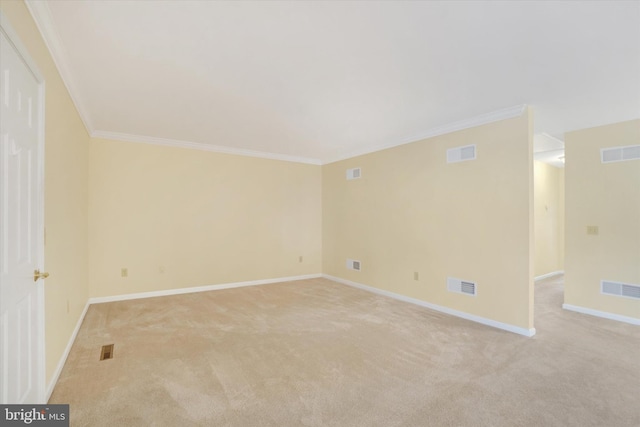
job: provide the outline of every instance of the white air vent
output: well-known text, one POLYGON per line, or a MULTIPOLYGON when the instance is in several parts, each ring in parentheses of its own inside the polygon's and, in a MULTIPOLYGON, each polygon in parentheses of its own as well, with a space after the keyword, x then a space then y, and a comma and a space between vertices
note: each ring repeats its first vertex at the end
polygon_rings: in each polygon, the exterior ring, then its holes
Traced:
POLYGON ((602 280, 601 283, 601 292, 605 294, 637 299, 640 299, 640 285, 634 285, 618 282, 606 281, 602 280))
POLYGON ((347 268, 353 270, 360 271, 361 269, 361 262, 357 260, 347 259, 347 268))
POLYGON ((476 144, 472 145, 464 146, 450 149, 447 150, 447 163, 452 163, 476 159, 476 144))
POLYGON ((633 146, 615 147, 613 148, 601 149, 601 159, 602 163, 607 163, 624 161, 629 160, 636 160, 640 159, 640 145, 633 146))
POLYGON ((346 174, 347 176, 347 180, 350 180, 357 179, 361 178, 361 168, 351 168, 353 169, 348 169, 346 174))
POLYGON ((455 278, 447 277, 447 285, 448 291, 453 292, 460 293, 473 296, 477 295, 477 284, 473 282, 468 281, 455 278))

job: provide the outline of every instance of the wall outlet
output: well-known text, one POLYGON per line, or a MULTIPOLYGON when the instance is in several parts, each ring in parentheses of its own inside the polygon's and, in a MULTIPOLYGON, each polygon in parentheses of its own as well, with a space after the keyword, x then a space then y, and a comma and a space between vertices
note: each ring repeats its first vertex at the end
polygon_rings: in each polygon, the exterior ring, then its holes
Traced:
POLYGON ((128 268, 122 268, 121 271, 121 277, 128 277, 128 268))
POLYGON ((599 227, 597 226, 587 226, 586 228, 588 236, 589 235, 598 235, 599 233, 599 227))
POLYGON ((419 280, 419 272, 414 272, 414 280, 417 281, 419 280))
POLYGON ((164 274, 165 272, 165 267, 163 266, 159 266, 158 270, 159 274, 164 274))
POLYGON ((303 261, 303 256, 301 256, 303 255, 299 256, 299 263, 302 263, 303 261))

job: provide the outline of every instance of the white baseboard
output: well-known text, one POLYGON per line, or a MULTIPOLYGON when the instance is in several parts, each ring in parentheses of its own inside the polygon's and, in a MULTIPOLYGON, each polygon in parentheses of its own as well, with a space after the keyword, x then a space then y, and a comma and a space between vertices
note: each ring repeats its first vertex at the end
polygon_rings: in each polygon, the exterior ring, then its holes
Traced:
POLYGON ((594 316, 617 321, 631 324, 636 325, 640 325, 640 318, 636 318, 620 315, 614 313, 606 312, 569 304, 562 304, 563 309, 580 313, 594 316))
POLYGON ((310 279, 322 277, 322 274, 308 274, 310 275, 293 276, 278 278, 240 282, 212 285, 201 286, 197 287, 180 288, 158 291, 154 291, 139 293, 126 294, 104 297, 94 297, 89 299, 89 304, 93 304, 120 301, 145 298, 183 294, 225 289, 276 283, 310 279))
POLYGON ((527 329, 511 325, 437 305, 413 298, 332 276, 321 274, 311 274, 306 275, 260 280, 175 289, 102 297, 89 298, 79 318, 75 328, 62 355, 52 378, 46 389, 46 401, 48 401, 53 391, 90 305, 102 303, 128 300, 208 291, 260 285, 310 279, 322 277, 347 285, 407 302, 486 325, 530 337, 536 334, 535 328, 527 329))
POLYGON ((70 337, 66 347, 61 357, 55 370, 51 380, 47 386, 46 391, 45 402, 48 402, 55 387, 66 361, 74 342, 82 324, 89 307, 90 303, 87 301, 82 312, 70 337))
POLYGON ((322 274, 310 274, 308 275, 294 276, 279 278, 212 285, 198 287, 182 288, 159 291, 120 295, 105 297, 89 298, 79 318, 75 328, 61 357, 51 380, 46 389, 46 401, 48 402, 58 380, 71 349, 90 305, 101 303, 155 297, 207 291, 235 288, 247 286, 252 286, 317 278, 322 277, 322 274))
POLYGON ((504 330, 529 337, 534 336, 536 332, 535 328, 527 329, 489 319, 435 304, 429 303, 425 301, 369 286, 348 280, 328 275, 322 275, 322 277, 350 286, 365 290, 371 292, 414 304, 437 311, 489 326, 504 330))
POLYGON ((560 271, 556 271, 537 276, 534 279, 534 281, 539 281, 548 278, 564 274, 564 271, 562 270, 560 271))

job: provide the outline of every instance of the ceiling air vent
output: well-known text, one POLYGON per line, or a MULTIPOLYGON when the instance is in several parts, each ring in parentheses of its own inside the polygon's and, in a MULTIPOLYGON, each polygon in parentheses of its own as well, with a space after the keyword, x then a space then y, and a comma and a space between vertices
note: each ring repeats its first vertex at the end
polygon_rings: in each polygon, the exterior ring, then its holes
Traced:
POLYGON ((464 146, 450 149, 447 150, 447 163, 452 163, 476 159, 476 144, 472 145, 464 146))
POLYGON ((615 147, 613 148, 601 149, 601 159, 602 163, 607 163, 624 161, 631 160, 636 160, 640 159, 640 145, 633 146, 615 147))
POLYGON ((601 283, 601 292, 605 294, 636 299, 640 299, 640 285, 633 285, 619 282, 607 281, 602 280, 601 283))
POLYGON ((449 292, 460 293, 473 296, 477 295, 477 285, 476 283, 459 279, 450 277, 447 277, 447 287, 449 292))
POLYGON ((347 268, 351 270, 361 271, 361 262, 357 260, 347 259, 347 268))
POLYGON ((348 169, 346 174, 347 176, 347 180, 350 180, 357 179, 361 178, 361 168, 351 168, 353 169, 348 169))

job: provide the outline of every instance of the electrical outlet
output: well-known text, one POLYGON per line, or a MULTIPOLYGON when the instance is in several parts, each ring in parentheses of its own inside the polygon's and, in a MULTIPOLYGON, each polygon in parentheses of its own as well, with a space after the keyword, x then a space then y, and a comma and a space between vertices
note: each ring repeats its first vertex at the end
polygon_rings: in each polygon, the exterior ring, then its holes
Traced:
POLYGON ((122 268, 121 271, 121 277, 128 277, 128 268, 122 268))
POLYGON ((159 266, 158 270, 159 274, 164 274, 165 272, 165 267, 163 266, 159 266))
POLYGON ((586 227, 587 231, 587 234, 590 235, 598 235, 599 233, 599 227, 597 226, 588 226, 586 227))
POLYGON ((303 255, 299 256, 299 262, 302 263, 303 261, 303 256, 301 256, 303 255))
POLYGON ((419 279, 419 272, 415 271, 417 272, 414 272, 414 280, 418 281, 419 279))

